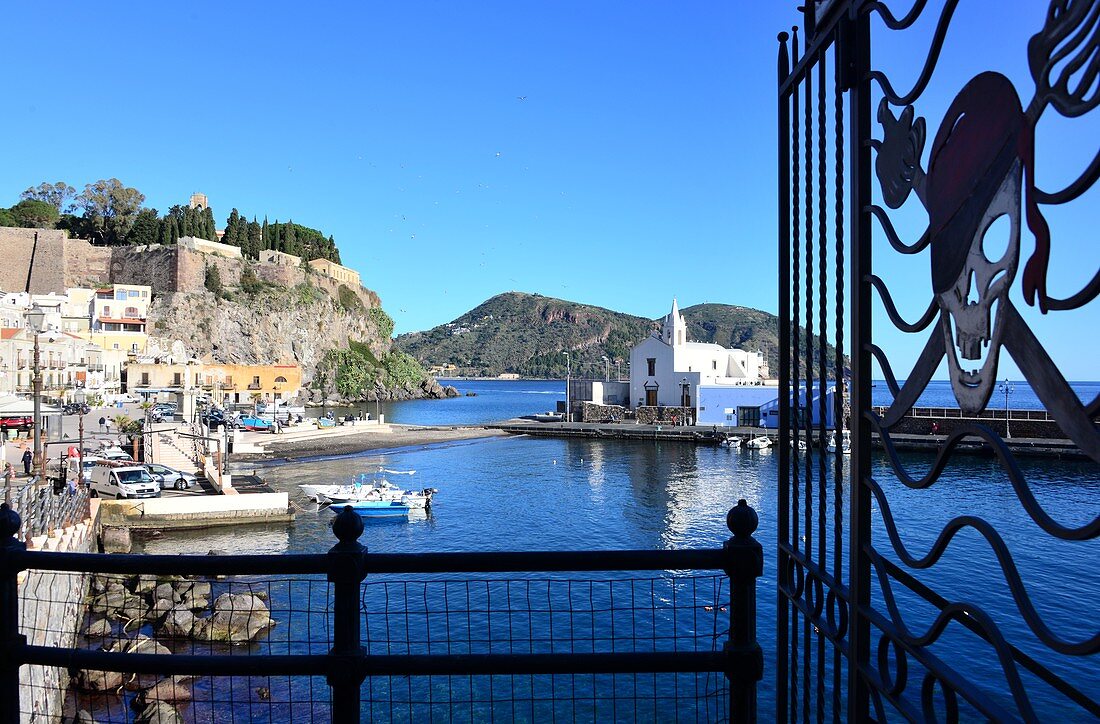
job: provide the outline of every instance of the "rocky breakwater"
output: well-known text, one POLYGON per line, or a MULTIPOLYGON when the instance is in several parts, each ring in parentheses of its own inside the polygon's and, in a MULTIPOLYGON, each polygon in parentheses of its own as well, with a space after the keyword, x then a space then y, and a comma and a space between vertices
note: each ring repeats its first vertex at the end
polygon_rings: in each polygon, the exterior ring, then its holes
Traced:
MULTIPOLYGON (((245 592, 217 591, 228 584, 178 577, 99 575, 92 578, 83 634, 88 643, 105 651, 169 655, 176 649, 197 652, 217 646, 249 644, 264 636, 276 624, 268 608, 264 591, 246 584, 241 587, 245 592)), ((192 701, 195 677, 173 676, 165 678, 97 670, 78 670, 72 679, 78 706, 91 706, 87 720, 94 720, 94 706, 106 695, 117 695, 129 700, 137 722, 170 722, 183 721, 177 708, 192 701)))

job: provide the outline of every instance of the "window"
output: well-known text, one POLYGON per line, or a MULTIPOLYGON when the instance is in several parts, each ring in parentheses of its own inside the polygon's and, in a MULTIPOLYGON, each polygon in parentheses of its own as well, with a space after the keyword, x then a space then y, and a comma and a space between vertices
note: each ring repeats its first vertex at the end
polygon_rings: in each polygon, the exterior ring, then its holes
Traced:
POLYGON ((287 379, 283 376, 279 376, 274 379, 275 383, 286 383, 287 379))
POLYGON ((115 291, 114 299, 119 301, 123 301, 127 298, 127 294, 126 290, 119 289, 115 291))
POLYGON ((259 385, 260 383, 260 378, 257 374, 257 376, 253 376, 253 377, 252 381, 254 385, 259 385))
POLYGON ((124 315, 125 317, 134 318, 138 317, 139 313, 138 309, 135 307, 126 307, 124 315))
POLYGON ((143 372, 141 376, 141 385, 145 386, 149 385, 150 380, 149 373, 143 372))
POLYGON ((759 426, 760 422, 760 407, 738 407, 738 413, 741 426, 754 427, 759 426))
POLYGON ((177 372, 173 374, 173 386, 180 386, 182 383, 182 377, 181 373, 177 372))
POLYGON ((109 317, 111 313, 110 310, 110 306, 106 304, 103 308, 103 313, 102 311, 103 316, 108 317, 109 317))
POLYGON ((648 376, 654 376, 655 372, 656 358, 647 358, 648 376))
POLYGON ((148 296, 148 291, 142 291, 141 294, 141 298, 147 298, 148 296))

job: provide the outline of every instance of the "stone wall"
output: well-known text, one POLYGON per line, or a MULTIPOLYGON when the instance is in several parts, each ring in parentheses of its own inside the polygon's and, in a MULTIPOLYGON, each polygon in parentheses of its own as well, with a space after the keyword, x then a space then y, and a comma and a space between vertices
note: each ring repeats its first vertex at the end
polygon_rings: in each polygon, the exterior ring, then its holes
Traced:
POLYGON ((638 406, 635 411, 638 424, 666 424, 670 425, 677 424, 690 424, 695 413, 694 407, 666 406, 638 406))
MULTIPOLYGON (((27 636, 27 644, 75 649, 82 620, 83 604, 88 585, 88 574, 31 570, 21 574, 19 582, 20 632, 27 636)), ((20 709, 26 722, 53 722, 62 720, 64 697, 69 681, 68 671, 63 668, 27 665, 20 668, 20 709)), ((34 539, 30 548, 66 552, 88 553, 95 551, 95 537, 91 519, 68 528, 52 531, 50 535, 34 539)))
POLYGON ((952 410, 953 415, 936 414, 935 410, 915 408, 911 413, 902 418, 891 431, 895 433, 931 435, 929 434, 947 435, 962 426, 976 423, 987 426, 1003 438, 1009 431, 1014 438, 1069 439, 1054 420, 1039 420, 1017 419, 1015 415, 1026 416, 1026 411, 1012 411, 1013 416, 1007 432, 1003 410, 987 410, 977 416, 957 417, 959 410, 952 410))
POLYGON ((580 412, 579 421, 584 422, 598 422, 621 421, 625 418, 627 408, 619 405, 604 405, 585 401, 580 404, 580 412))
POLYGON ((108 281, 112 250, 107 247, 97 247, 84 240, 68 239, 63 231, 55 230, 0 227, 0 252, 4 261, 0 266, 0 290, 11 292, 26 291, 36 294, 62 292, 68 287, 91 286, 108 281))

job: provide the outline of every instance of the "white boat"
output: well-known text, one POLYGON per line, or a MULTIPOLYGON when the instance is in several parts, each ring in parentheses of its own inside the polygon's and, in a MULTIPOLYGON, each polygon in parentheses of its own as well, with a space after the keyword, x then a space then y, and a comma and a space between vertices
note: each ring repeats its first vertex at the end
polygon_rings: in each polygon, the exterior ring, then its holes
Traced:
POLYGON ((736 448, 741 446, 743 442, 741 438, 736 436, 727 436, 719 441, 719 445, 728 448, 736 448))
MULTIPOLYGON (((851 453, 851 445, 850 432, 847 430, 843 430, 841 439, 840 450, 842 454, 847 455, 851 453)), ((835 431, 829 438, 826 448, 827 452, 833 453, 837 452, 836 435, 835 431)))
POLYGON ((751 449, 763 449, 771 447, 771 442, 767 436, 758 436, 746 440, 744 444, 745 447, 751 449))
POLYGON ((563 420, 565 416, 561 413, 553 412, 549 412, 539 413, 532 416, 534 420, 542 422, 559 422, 563 420))
POLYGON ((365 484, 337 485, 300 485, 301 489, 310 499, 323 504, 339 504, 374 501, 398 501, 407 504, 410 508, 421 509, 428 507, 436 490, 435 488, 428 488, 418 491, 405 490, 388 482, 383 479, 379 485, 365 484))
POLYGON ((798 451, 806 451, 808 448, 806 441, 802 438, 798 438, 797 445, 793 439, 791 441, 792 446, 796 447, 798 451))

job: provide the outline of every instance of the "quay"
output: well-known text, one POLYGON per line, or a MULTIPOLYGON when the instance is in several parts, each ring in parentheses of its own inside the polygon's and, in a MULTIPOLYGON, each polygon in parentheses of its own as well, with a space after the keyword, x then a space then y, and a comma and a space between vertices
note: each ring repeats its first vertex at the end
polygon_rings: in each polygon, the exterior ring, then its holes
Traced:
MULTIPOLYGON (((509 420, 485 426, 508 434, 543 437, 680 442, 701 445, 716 445, 728 437, 767 437, 773 446, 778 444, 779 431, 775 429, 743 426, 732 427, 651 425, 630 423, 562 422, 551 423, 520 420, 509 420)), ((1086 457, 1070 440, 1051 437, 1012 437, 1002 439, 1010 451, 1017 456, 1080 459, 1086 457)), ((936 435, 930 432, 893 432, 891 438, 896 450, 935 452, 947 438, 952 426, 944 424, 936 435)), ((965 438, 958 444, 957 451, 968 454, 993 455, 992 450, 979 438, 965 438)), ((809 434, 810 446, 821 447, 817 428, 809 434)), ((872 444, 880 450, 883 446, 880 437, 872 433, 872 444)), ((806 430, 800 430, 800 437, 807 439, 806 430)), ((956 424, 961 420, 957 417, 949 418, 956 424)), ((832 434, 827 430, 826 437, 832 434)))

